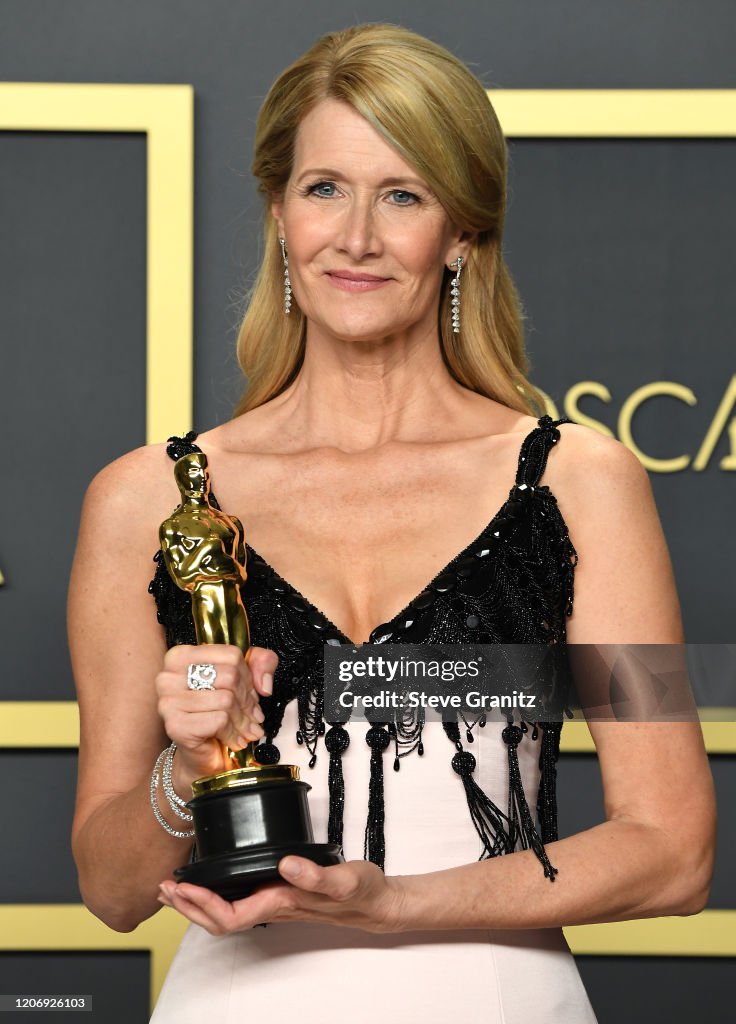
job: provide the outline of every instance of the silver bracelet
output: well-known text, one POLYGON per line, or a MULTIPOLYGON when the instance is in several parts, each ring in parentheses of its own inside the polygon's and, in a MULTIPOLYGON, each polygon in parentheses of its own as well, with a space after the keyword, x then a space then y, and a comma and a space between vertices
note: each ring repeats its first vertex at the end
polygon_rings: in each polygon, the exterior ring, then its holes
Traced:
POLYGON ((157 760, 152 773, 150 785, 150 800, 152 809, 157 821, 167 833, 177 838, 193 838, 195 834, 194 830, 182 831, 174 829, 168 822, 163 815, 159 807, 157 799, 157 791, 164 763, 170 748, 167 748, 162 751, 157 760))
POLYGON ((173 741, 165 753, 162 776, 163 780, 163 791, 173 812, 181 819, 187 821, 193 821, 193 815, 186 810, 181 810, 187 808, 187 802, 178 796, 174 790, 172 781, 173 763, 174 754, 177 748, 177 744, 173 741))

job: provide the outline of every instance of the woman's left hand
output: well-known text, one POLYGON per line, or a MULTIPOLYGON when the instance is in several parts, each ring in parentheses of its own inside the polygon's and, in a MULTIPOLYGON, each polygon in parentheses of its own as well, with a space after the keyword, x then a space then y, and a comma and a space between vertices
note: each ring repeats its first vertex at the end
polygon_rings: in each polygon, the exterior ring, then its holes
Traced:
POLYGON ((388 877, 372 862, 356 860, 329 867, 322 867, 303 857, 287 856, 279 864, 279 873, 289 884, 276 882, 265 885, 245 899, 228 902, 204 887, 167 880, 161 884, 159 900, 216 936, 245 930, 261 924, 284 921, 305 921, 357 928, 376 933, 400 931, 403 890, 401 877, 388 877))

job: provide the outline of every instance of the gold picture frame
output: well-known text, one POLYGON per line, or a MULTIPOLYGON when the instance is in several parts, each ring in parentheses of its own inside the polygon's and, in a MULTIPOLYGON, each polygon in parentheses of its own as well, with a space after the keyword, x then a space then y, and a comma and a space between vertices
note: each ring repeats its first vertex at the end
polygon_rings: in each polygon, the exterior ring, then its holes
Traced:
POLYGON ((192 412, 193 178, 193 123, 194 97, 192 85, 0 83, 0 130, 25 131, 145 133, 147 145, 147 208, 146 443, 165 441, 172 431, 190 429, 192 412))

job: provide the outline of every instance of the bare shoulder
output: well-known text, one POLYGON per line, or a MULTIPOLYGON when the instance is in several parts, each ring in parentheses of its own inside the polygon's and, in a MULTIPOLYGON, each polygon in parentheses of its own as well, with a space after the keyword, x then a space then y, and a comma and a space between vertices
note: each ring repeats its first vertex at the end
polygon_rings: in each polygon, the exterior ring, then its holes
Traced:
POLYGON ((68 592, 68 617, 70 644, 78 688, 84 685, 84 665, 90 650, 90 637, 94 636, 101 645, 105 640, 105 615, 115 624, 117 643, 122 642, 121 608, 125 609, 125 626, 136 635, 129 640, 130 648, 147 649, 158 662, 163 643, 160 627, 151 613, 148 585, 154 572, 152 560, 160 548, 159 526, 179 503, 179 493, 173 477, 172 464, 162 443, 134 449, 105 466, 93 477, 84 496, 68 592))
MULTIPOLYGON (((558 424, 559 440, 550 452, 541 483, 549 487, 561 503, 574 509, 587 500, 597 500, 603 492, 610 494, 612 489, 635 492, 650 489, 647 471, 636 456, 621 442, 586 425, 570 422, 558 424)), ((505 416, 498 419, 498 432, 506 434, 512 441, 512 449, 538 427, 538 419, 529 415, 522 415, 507 409, 505 416)))
POLYGON ((575 576, 575 608, 568 630, 568 638, 574 643, 681 643, 683 628, 672 564, 647 471, 635 454, 621 442, 580 424, 561 424, 559 441, 549 460, 548 472, 543 479, 554 493, 579 559, 575 576))
POLYGON ((620 441, 585 425, 574 423, 559 424, 560 440, 550 457, 544 480, 551 488, 564 511, 569 511, 571 518, 575 518, 576 512, 595 504, 604 516, 606 506, 630 504, 652 493, 647 471, 635 454, 620 441))
POLYGON ((166 444, 148 444, 124 455, 104 467, 95 475, 87 489, 85 510, 103 509, 114 514, 126 515, 136 509, 140 519, 149 510, 172 507, 177 504, 178 491, 174 480, 173 463, 166 453, 166 444))
POLYGON ((85 494, 82 515, 82 527, 90 522, 99 527, 124 529, 127 540, 143 535, 150 539, 156 538, 159 523, 176 507, 180 499, 173 473, 173 462, 167 454, 165 443, 141 446, 124 454, 102 468, 92 479, 85 494))

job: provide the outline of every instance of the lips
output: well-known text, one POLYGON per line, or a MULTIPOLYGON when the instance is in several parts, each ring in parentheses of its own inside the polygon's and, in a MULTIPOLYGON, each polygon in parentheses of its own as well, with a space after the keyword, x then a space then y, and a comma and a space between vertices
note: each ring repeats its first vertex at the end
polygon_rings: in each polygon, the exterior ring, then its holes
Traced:
POLYGON ((339 290, 351 292, 365 292, 379 289, 388 283, 391 279, 381 277, 363 272, 359 273, 342 270, 326 271, 326 277, 333 286, 339 290))
POLYGON ((359 282, 380 282, 388 279, 365 273, 356 273, 348 271, 335 270, 326 272, 329 276, 339 278, 343 280, 359 282))

